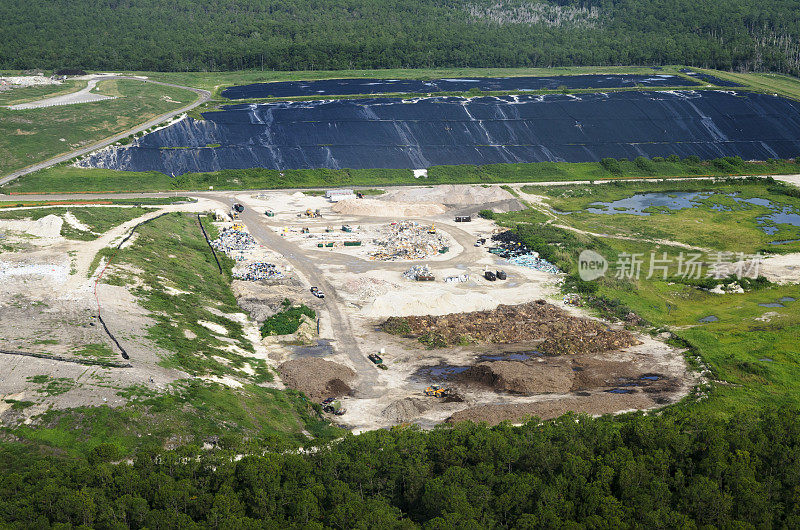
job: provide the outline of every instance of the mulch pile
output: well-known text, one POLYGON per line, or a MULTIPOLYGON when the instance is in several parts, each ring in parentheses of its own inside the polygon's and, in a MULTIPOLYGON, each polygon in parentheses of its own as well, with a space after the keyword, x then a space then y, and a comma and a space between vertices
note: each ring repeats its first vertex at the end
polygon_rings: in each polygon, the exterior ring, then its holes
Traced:
POLYGON ((292 360, 282 363, 279 368, 283 381, 287 386, 301 391, 314 400, 320 400, 332 397, 337 397, 348 394, 351 390, 349 383, 353 381, 356 375, 354 371, 346 366, 319 358, 312 357, 292 360))
POLYGON ((417 338, 432 347, 443 347, 467 343, 487 343, 502 344, 532 341, 541 341, 537 347, 540 352, 552 355, 560 355, 582 353, 597 353, 624 348, 639 343, 632 334, 623 330, 613 330, 596 320, 571 316, 563 310, 542 300, 519 305, 500 305, 495 310, 432 316, 391 317, 381 327, 388 332, 417 338))

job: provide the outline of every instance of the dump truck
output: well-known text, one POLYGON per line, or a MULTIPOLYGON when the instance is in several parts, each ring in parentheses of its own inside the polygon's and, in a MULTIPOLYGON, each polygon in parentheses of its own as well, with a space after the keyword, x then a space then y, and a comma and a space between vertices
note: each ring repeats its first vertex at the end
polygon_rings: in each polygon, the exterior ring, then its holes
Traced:
POLYGON ((485 276, 486 280, 491 281, 491 282, 496 281, 497 277, 494 272, 490 271, 485 271, 484 274, 484 278, 485 276))
POLYGON ((425 395, 432 397, 441 398, 446 396, 450 394, 450 389, 442 387, 438 385, 431 385, 425 389, 425 395))
POLYGON ((349 233, 353 231, 352 227, 349 225, 342 225, 341 230, 344 232, 349 233))
POLYGON ((377 365, 379 365, 383 364, 383 359, 377 354, 373 353, 368 355, 368 359, 372 362, 377 365))
POLYGON ((496 276, 498 280, 505 280, 507 279, 507 275, 504 271, 500 270, 497 270, 496 272, 496 276))
POLYGON ((265 213, 266 216, 269 217, 274 217, 275 215, 274 211, 270 210, 266 210, 265 213))

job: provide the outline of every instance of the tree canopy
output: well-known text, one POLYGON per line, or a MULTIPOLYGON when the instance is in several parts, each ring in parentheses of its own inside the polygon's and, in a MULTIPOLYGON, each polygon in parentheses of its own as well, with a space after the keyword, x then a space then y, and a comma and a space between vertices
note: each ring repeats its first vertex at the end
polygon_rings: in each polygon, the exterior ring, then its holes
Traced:
POLYGON ((65 68, 181 71, 232 70, 254 68, 285 70, 419 67, 540 67, 577 65, 682 64, 723 69, 764 70, 798 73, 800 66, 800 0, 723 0, 702 3, 695 0, 545 0, 530 2, 519 0, 349 0, 320 2, 316 0, 221 0, 214 2, 195 0, 107 0, 99 3, 86 0, 8 0, 0 3, 0 68, 65 68))

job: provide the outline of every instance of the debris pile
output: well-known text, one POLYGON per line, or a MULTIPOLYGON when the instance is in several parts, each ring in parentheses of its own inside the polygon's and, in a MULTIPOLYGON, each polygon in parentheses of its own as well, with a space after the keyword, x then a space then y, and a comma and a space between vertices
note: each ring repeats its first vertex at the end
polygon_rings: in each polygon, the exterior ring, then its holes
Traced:
POLYGON ((530 268, 552 274, 556 274, 560 273, 558 267, 543 259, 538 257, 538 254, 534 254, 530 255, 525 255, 513 257, 507 260, 511 264, 530 268))
POLYGON ((571 316, 563 310, 542 300, 519 305, 501 305, 493 310, 430 316, 391 317, 382 324, 383 330, 390 333, 402 330, 402 334, 413 336, 431 347, 443 347, 468 343, 491 343, 500 344, 530 341, 542 341, 537 345, 538 350, 550 355, 585 353, 596 353, 624 348, 639 343, 632 334, 623 330, 612 330, 599 321, 571 316))
POLYGON ((447 240, 443 235, 438 233, 433 225, 425 225, 412 221, 405 220, 394 222, 381 228, 380 235, 373 240, 374 245, 378 247, 377 251, 370 253, 370 259, 381 261, 414 260, 423 259, 438 253, 445 253, 449 249, 447 240))
POLYGON ((428 278, 433 276, 429 266, 427 265, 417 265, 410 268, 410 269, 403 273, 403 276, 408 279, 418 281, 422 278, 428 278))
POLYGON ((557 274, 561 271, 555 265, 539 257, 539 253, 534 251, 526 246, 513 230, 508 230, 494 235, 491 238, 494 244, 489 250, 489 252, 505 259, 511 264, 525 267, 553 274, 557 274))
POLYGON ((230 256, 234 251, 245 251, 253 248, 257 245, 255 239, 248 233, 244 231, 231 228, 223 228, 220 233, 218 238, 212 241, 211 244, 214 249, 225 253, 230 256))
POLYGON ((255 281, 279 279, 283 277, 283 273, 277 269, 276 265, 274 264, 262 262, 252 262, 234 270, 232 274, 234 279, 249 281, 255 281))

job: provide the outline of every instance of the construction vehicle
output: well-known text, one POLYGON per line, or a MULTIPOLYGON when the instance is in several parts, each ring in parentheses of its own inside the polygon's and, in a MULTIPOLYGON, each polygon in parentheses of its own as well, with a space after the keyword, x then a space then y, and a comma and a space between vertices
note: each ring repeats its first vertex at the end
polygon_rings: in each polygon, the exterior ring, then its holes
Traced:
POLYGON ((240 223, 234 222, 233 226, 232 224, 232 229, 238 231, 244 231, 244 226, 240 223))
POLYGON ((436 233, 435 223, 431 225, 431 227, 427 230, 428 234, 436 234, 437 232, 436 233))
POLYGON ((357 192, 356 195, 358 199, 362 199, 364 198, 364 194, 360 192, 357 192))
POLYGON ((238 203, 234 203, 232 207, 232 208, 235 212, 239 213, 243 212, 245 208, 244 207, 242 204, 238 203))
POLYGON ((321 217, 321 214, 319 209, 313 210, 308 208, 305 212, 305 216, 311 218, 317 218, 321 217))
POLYGON ((450 389, 442 387, 438 385, 431 385, 425 389, 425 395, 432 397, 440 398, 448 396, 450 393, 450 389))
POLYGON ((302 233, 310 233, 310 229, 307 227, 302 227, 301 232, 302 233))
POLYGON ((333 414, 339 416, 343 415, 346 411, 346 409, 342 407, 341 402, 333 400, 333 398, 328 398, 330 399, 323 402, 323 411, 327 413, 333 414))
POLYGON ((377 365, 379 365, 383 364, 383 359, 377 354, 373 353, 368 355, 368 359, 372 362, 377 365))
POLYGON ((324 299, 325 297, 324 293, 315 286, 311 287, 310 292, 316 297, 320 299, 324 299))
POLYGON ((490 271, 484 271, 484 276, 487 280, 492 282, 497 280, 497 277, 494 272, 490 271))
POLYGON ((500 270, 497 270, 496 272, 496 276, 498 280, 505 280, 507 279, 507 275, 504 271, 500 270))
POLYGON ((265 213, 266 216, 269 217, 274 217, 275 215, 274 211, 270 210, 266 210, 265 213))
POLYGON ((349 225, 342 225, 341 229, 343 232, 350 233, 353 231, 352 227, 349 225))

